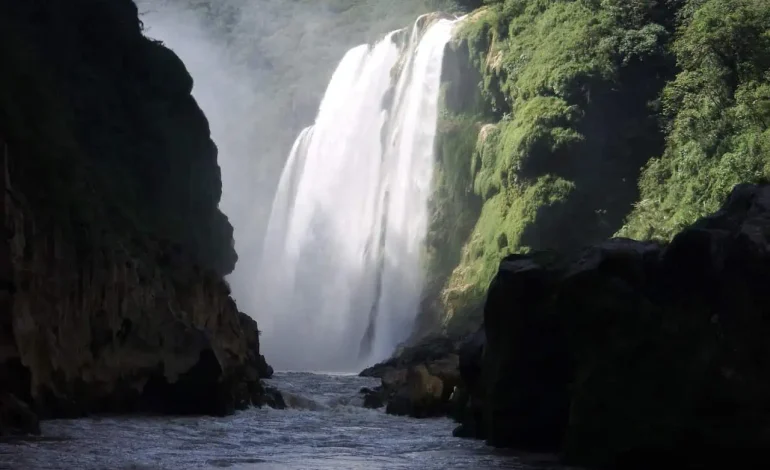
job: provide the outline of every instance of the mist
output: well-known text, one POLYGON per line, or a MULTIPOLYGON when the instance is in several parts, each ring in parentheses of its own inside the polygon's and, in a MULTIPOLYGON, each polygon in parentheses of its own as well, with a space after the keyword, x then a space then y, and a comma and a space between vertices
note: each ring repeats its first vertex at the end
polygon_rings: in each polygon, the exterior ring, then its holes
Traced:
MULTIPOLYGON (((137 0, 147 36, 161 41, 181 58, 194 80, 193 94, 209 120, 212 136, 218 148, 223 187, 220 207, 234 225, 234 243, 239 259, 235 269, 227 278, 240 309, 261 322, 268 322, 277 312, 265 311, 267 306, 256 294, 264 238, 279 177, 293 142, 302 129, 313 122, 328 81, 345 52, 353 46, 380 38, 389 31, 407 26, 421 13, 432 10, 425 2, 401 0, 386 3, 374 0, 301 0, 290 2, 283 0, 224 0, 217 2, 202 0, 137 0)), ((271 338, 268 358, 290 353, 279 345, 292 348, 292 338, 271 338)))
POLYGON ((209 120, 212 136, 218 148, 218 159, 222 174, 223 189, 220 207, 234 226, 234 241, 239 260, 233 273, 227 278, 241 310, 256 318, 258 307, 249 296, 259 261, 263 235, 277 181, 283 164, 283 155, 301 121, 312 120, 312 115, 306 112, 299 120, 293 109, 276 111, 277 100, 271 95, 273 91, 270 59, 261 53, 257 33, 249 34, 247 26, 251 19, 246 2, 234 1, 221 3, 216 10, 197 8, 188 1, 138 1, 146 35, 162 42, 180 56, 194 80, 193 94, 209 120))

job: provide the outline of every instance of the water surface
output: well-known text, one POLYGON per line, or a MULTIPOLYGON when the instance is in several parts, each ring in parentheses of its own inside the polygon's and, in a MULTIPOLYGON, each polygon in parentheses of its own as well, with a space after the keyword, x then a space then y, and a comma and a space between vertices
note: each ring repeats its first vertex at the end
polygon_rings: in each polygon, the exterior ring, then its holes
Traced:
POLYGON ((546 464, 524 463, 516 457, 490 448, 479 441, 452 438, 451 431, 456 424, 446 419, 420 420, 390 416, 381 411, 362 409, 358 391, 361 387, 377 385, 375 380, 353 376, 278 372, 271 384, 287 392, 287 400, 305 409, 274 410, 268 408, 247 410, 225 418, 201 417, 104 417, 43 422, 43 438, 0 443, 0 469, 176 469, 335 469, 489 469, 493 468, 528 469, 557 468, 546 464))

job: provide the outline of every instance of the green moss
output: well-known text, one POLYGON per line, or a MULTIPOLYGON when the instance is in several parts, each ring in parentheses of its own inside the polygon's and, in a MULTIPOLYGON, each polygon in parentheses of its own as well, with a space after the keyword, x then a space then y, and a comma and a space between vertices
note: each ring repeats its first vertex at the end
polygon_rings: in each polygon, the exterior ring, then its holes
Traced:
POLYGON ((447 313, 446 321, 450 330, 458 328, 467 321, 463 317, 471 309, 475 308, 483 298, 489 284, 496 272, 501 258, 508 254, 528 252, 533 248, 524 243, 527 232, 544 214, 547 209, 564 209, 566 201, 575 189, 575 184, 553 175, 546 175, 525 186, 512 186, 486 200, 483 205, 478 221, 464 248, 461 263, 454 271, 442 296, 447 313))
POLYGON ((466 89, 467 83, 463 80, 456 63, 450 62, 454 54, 449 54, 445 69, 439 103, 439 114, 435 144, 436 160, 433 177, 433 192, 429 201, 430 220, 426 240, 427 253, 425 259, 426 285, 423 291, 423 305, 417 327, 417 334, 434 331, 439 327, 442 308, 440 304, 440 293, 452 271, 459 264, 463 246, 478 217, 481 202, 472 189, 473 178, 472 163, 482 119, 479 115, 453 112, 453 108, 462 103, 466 107, 475 101, 473 89, 466 89))
POLYGON ((662 137, 649 104, 659 94, 671 65, 663 47, 667 40, 667 29, 654 19, 660 12, 651 2, 528 0, 497 1, 471 14, 456 35, 468 54, 468 62, 479 71, 478 89, 485 102, 487 123, 483 128, 472 161, 473 189, 483 202, 481 215, 463 251, 463 258, 449 280, 442 296, 447 316, 461 322, 465 313, 476 309, 503 255, 546 249, 570 251, 603 239, 619 229, 637 197, 636 181, 640 167, 662 147, 662 137))
POLYGON ((441 285, 458 262, 462 246, 478 215, 479 200, 471 190, 471 172, 469 155, 473 154, 479 126, 478 121, 471 116, 455 116, 444 116, 440 121, 436 144, 437 158, 433 181, 434 191, 429 202, 429 212, 431 216, 427 238, 428 258, 428 265, 427 269, 430 274, 430 283, 441 285))

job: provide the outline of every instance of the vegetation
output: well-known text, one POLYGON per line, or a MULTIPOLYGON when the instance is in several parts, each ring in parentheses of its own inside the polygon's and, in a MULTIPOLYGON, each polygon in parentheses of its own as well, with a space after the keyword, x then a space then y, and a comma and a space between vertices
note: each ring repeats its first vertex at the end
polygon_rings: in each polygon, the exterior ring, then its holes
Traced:
POLYGON ((716 210, 734 185, 741 182, 756 182, 770 175, 770 3, 766 0, 703 0, 687 2, 679 13, 676 39, 671 45, 671 52, 676 56, 678 71, 676 78, 666 85, 661 96, 661 118, 667 134, 667 143, 664 153, 648 163, 640 180, 641 198, 620 234, 636 238, 667 239, 699 217, 716 210))
POLYGON ((473 191, 484 201, 478 220, 463 250, 462 259, 449 280, 442 296, 453 329, 452 318, 459 313, 459 320, 479 304, 502 256, 542 249, 571 251, 614 234, 621 226, 637 197, 636 183, 640 167, 663 148, 663 136, 656 121, 654 103, 668 77, 672 76, 672 62, 666 48, 670 35, 666 21, 669 6, 650 1, 590 0, 510 0, 493 2, 470 15, 457 37, 468 53, 468 59, 480 74, 479 89, 485 103, 487 126, 476 148, 465 157, 472 162, 473 191))

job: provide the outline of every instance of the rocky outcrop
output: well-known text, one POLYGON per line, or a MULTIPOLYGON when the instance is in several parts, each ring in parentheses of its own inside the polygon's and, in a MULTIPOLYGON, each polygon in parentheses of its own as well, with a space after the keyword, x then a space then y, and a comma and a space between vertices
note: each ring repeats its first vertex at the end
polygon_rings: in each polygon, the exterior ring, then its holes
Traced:
POLYGON ((365 406, 371 408, 386 407, 386 412, 397 415, 406 415, 418 418, 432 417, 446 415, 449 411, 450 398, 455 388, 460 382, 459 359, 455 342, 447 337, 435 336, 414 345, 406 347, 396 353, 391 359, 362 371, 360 376, 381 378, 381 385, 374 389, 362 389, 365 406))
POLYGON ((425 365, 418 365, 409 368, 406 372, 403 383, 395 392, 388 402, 386 408, 388 414, 412 416, 418 418, 437 416, 445 413, 443 396, 444 392, 444 382, 438 377, 430 373, 425 365))
POLYGON ((209 135, 208 122, 191 95, 192 80, 181 61, 160 43, 144 38, 136 7, 131 0, 77 0, 62 3, 34 0, 26 2, 0 2, 0 60, 5 66, 0 82, 0 251, 0 432, 37 432, 36 418, 72 417, 101 412, 224 413, 266 400, 259 380, 273 373, 260 354, 257 324, 237 308, 222 277, 235 264, 231 226, 217 208, 221 187, 216 149, 209 135))
POLYGON ((485 437, 491 445, 531 450, 549 450, 562 453, 567 461, 584 465, 638 467, 663 459, 682 468, 713 468, 747 453, 767 463, 766 449, 770 447, 770 341, 770 292, 766 287, 770 281, 770 186, 738 185, 720 211, 679 233, 668 246, 617 238, 589 248, 571 258, 549 253, 510 256, 501 262, 500 269, 489 290, 484 314, 486 338, 482 362, 475 347, 464 350, 461 357, 463 380, 474 384, 481 376, 483 385, 473 393, 483 405, 482 426, 467 422, 458 434, 485 437))
POLYGON ((486 342, 486 336, 484 328, 480 328, 477 332, 467 338, 459 348, 459 370, 461 377, 460 383, 455 390, 451 398, 451 403, 450 407, 452 416, 455 420, 461 423, 453 432, 454 437, 469 437, 486 438, 483 415, 484 411, 484 386, 482 378, 483 359, 486 342))

